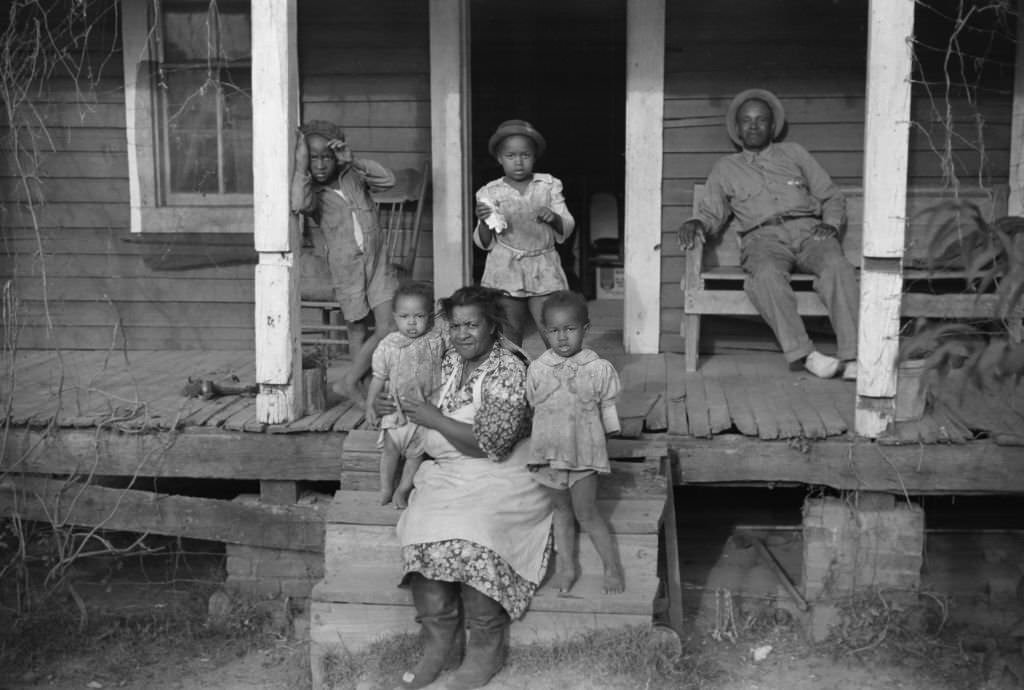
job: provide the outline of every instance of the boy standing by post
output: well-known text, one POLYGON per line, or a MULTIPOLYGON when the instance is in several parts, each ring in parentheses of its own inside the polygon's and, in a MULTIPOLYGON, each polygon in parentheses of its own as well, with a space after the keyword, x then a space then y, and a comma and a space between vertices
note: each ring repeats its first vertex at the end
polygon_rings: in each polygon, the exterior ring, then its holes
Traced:
POLYGON ((348 326, 349 350, 354 358, 340 386, 340 392, 360 405, 364 400, 358 389, 359 382, 369 370, 373 351, 382 338, 392 329, 391 302, 397 286, 397 277, 387 257, 384 234, 378 226, 375 206, 370 193, 388 190, 396 183, 393 173, 375 161, 355 158, 339 126, 320 120, 308 122, 301 127, 297 137, 292 192, 292 211, 312 217, 322 228, 327 247, 327 258, 336 299, 348 326), (367 318, 372 311, 376 326, 374 334, 367 339, 367 318))

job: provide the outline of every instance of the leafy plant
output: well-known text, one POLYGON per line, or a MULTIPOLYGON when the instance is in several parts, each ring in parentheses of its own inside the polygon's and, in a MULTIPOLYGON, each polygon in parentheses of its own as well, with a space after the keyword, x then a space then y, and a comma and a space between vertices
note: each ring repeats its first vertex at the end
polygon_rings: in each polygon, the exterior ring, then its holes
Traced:
POLYGON ((962 322, 918 320, 911 335, 901 343, 901 360, 926 356, 926 366, 944 376, 955 370, 963 370, 968 379, 980 387, 988 381, 1020 380, 1024 375, 1024 344, 1021 339, 1024 318, 1024 218, 1009 215, 988 223, 976 205, 968 202, 946 202, 925 213, 946 219, 936 224, 930 236, 927 249, 928 267, 932 275, 938 275, 938 271, 955 267, 963 271, 966 284, 980 306, 982 300, 991 305, 989 318, 962 322))

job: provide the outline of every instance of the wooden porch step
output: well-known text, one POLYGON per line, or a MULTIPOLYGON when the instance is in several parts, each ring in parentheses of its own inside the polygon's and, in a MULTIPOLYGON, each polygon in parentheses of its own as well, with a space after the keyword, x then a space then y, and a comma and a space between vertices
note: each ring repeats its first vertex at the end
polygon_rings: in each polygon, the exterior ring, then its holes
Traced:
MULTIPOLYGON (((582 574, 569 593, 559 593, 548 579, 536 592, 530 607, 530 613, 537 612, 632 614, 651 616, 654 590, 627 580, 627 590, 620 594, 604 594, 603 579, 599 571, 582 574)), ((335 603, 398 606, 412 606, 409 589, 399 587, 399 567, 389 567, 357 567, 346 570, 343 576, 327 576, 314 587, 312 598, 317 601, 335 603)))
MULTIPOLYGON (((598 499, 597 504, 601 513, 609 522, 612 532, 618 534, 656 534, 664 500, 663 495, 655 498, 633 498, 627 497, 598 499)), ((380 505, 378 492, 340 490, 335 493, 334 501, 328 509, 327 524, 336 524, 380 526, 395 526, 401 513, 391 505, 380 505)))
MULTIPOLYGON (((363 575, 378 572, 399 573, 401 565, 401 547, 392 526, 328 524, 325 529, 325 581, 336 580, 345 583, 346 588, 361 580, 363 575)), ((627 592, 636 592, 651 601, 658 584, 657 571, 658 535, 654 534, 617 534, 616 538, 626 578, 627 592)), ((597 575, 603 572, 602 562, 588 537, 581 535, 577 542, 577 563, 582 575, 597 575)), ((375 585, 372 590, 389 590, 394 586, 395 574, 390 579, 375 585)), ((385 598, 381 603, 390 603, 390 591, 372 596, 385 598)))
MULTIPOLYGON (((311 603, 311 658, 315 680, 324 658, 331 654, 359 652, 383 637, 404 633, 413 634, 419 632, 419 625, 415 622, 413 607, 406 605, 380 605, 325 602, 314 599, 311 603)), ((511 624, 511 640, 513 644, 547 643, 568 638, 587 631, 633 625, 650 625, 651 613, 638 614, 549 612, 531 609, 522 619, 511 624)))

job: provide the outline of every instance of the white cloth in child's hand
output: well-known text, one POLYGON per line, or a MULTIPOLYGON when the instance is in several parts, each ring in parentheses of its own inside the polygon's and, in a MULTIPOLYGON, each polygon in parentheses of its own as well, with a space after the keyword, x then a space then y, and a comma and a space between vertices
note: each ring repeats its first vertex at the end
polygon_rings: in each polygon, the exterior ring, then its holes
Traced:
POLYGON ((508 226, 506 219, 498 210, 496 204, 486 199, 481 199, 481 203, 485 204, 491 211, 490 215, 485 219, 485 223, 495 234, 501 234, 508 226))

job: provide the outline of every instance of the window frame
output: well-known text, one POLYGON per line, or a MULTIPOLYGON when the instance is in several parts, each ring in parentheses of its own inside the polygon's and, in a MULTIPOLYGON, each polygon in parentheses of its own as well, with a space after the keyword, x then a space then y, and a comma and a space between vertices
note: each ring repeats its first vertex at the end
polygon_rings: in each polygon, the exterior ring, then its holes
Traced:
POLYGON ((253 194, 227 194, 207 195, 169 192, 164 185, 167 173, 166 152, 166 127, 162 126, 162 100, 156 88, 160 65, 160 39, 156 13, 159 3, 150 0, 139 2, 126 2, 121 4, 126 120, 126 134, 130 205, 130 229, 132 233, 253 233, 253 194))

